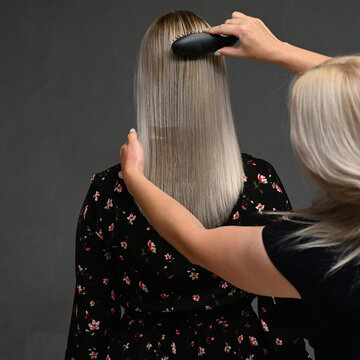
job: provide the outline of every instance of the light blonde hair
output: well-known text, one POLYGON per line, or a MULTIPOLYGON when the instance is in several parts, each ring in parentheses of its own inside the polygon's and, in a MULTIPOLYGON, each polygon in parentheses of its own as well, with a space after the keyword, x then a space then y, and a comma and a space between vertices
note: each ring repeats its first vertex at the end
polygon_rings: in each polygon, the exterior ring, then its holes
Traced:
POLYGON ((193 213, 206 228, 212 228, 220 225, 227 219, 243 188, 243 165, 234 127, 224 59, 211 54, 197 58, 181 58, 172 53, 171 45, 177 36, 185 33, 202 31, 210 25, 193 13, 185 11, 175 11, 159 17, 147 30, 141 45, 134 83, 138 135, 144 151, 145 165, 144 173, 147 178, 168 194, 173 197, 193 213))
POLYGON ((338 260, 330 270, 329 275, 351 261, 360 264, 360 56, 347 56, 332 59, 309 71, 299 77, 292 85, 290 100, 291 126, 291 140, 303 166, 309 174, 321 187, 320 193, 310 208, 295 212, 292 216, 304 218, 311 220, 307 227, 297 232, 295 236, 312 238, 313 240, 300 246, 301 248, 320 247, 331 247, 338 252, 338 260))

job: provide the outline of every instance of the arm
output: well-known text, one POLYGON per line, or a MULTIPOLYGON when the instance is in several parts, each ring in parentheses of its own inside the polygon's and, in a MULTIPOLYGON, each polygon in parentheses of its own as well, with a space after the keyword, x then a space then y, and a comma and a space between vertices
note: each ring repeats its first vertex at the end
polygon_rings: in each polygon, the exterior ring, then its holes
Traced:
POLYGON ((97 186, 98 180, 96 176, 91 185, 80 213, 76 235, 76 284, 72 315, 65 358, 67 360, 73 359, 80 360, 92 359, 96 357, 100 359, 105 359, 115 321, 119 316, 120 307, 115 282, 113 278, 111 254, 109 249, 105 248, 103 237, 104 233, 96 209, 98 207, 94 195, 99 190, 97 186))
POLYGON ((162 237, 170 243, 191 262, 199 265, 217 274, 232 284, 249 292, 262 295, 301 298, 296 290, 280 273, 271 262, 265 250, 262 240, 262 227, 246 227, 228 226, 207 230, 202 225, 191 213, 175 200, 166 194, 145 178, 143 174, 143 156, 141 147, 137 139, 137 135, 135 130, 128 135, 128 142, 121 147, 121 155, 122 174, 128 189, 147 215, 151 223, 162 237))
POLYGON ((331 58, 329 57, 297 47, 282 41, 276 38, 260 19, 250 17, 237 11, 232 14, 232 18, 227 20, 221 25, 209 28, 207 31, 213 34, 219 34, 234 35, 240 39, 240 43, 238 47, 226 47, 219 50, 218 52, 223 55, 243 58, 274 63, 287 69, 297 74, 302 73, 311 68, 331 58))

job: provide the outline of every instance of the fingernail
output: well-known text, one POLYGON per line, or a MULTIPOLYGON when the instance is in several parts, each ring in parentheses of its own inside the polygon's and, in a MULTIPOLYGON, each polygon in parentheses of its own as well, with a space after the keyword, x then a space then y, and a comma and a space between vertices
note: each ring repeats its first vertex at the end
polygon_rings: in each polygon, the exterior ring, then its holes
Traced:
POLYGON ((210 28, 206 28, 202 31, 204 32, 208 32, 210 28))
POLYGON ((217 51, 213 54, 216 56, 220 56, 221 54, 221 53, 217 51))
POLYGON ((129 131, 131 134, 131 132, 135 132, 136 130, 133 128, 132 127, 129 131))
POLYGON ((118 174, 119 178, 123 179, 123 176, 121 171, 120 170, 118 174))

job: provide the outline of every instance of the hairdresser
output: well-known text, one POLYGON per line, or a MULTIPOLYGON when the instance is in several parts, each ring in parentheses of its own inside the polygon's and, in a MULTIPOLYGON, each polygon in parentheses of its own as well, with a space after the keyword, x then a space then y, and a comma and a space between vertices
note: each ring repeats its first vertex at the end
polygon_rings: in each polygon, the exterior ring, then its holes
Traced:
POLYGON ((185 208, 146 179, 143 174, 144 163, 142 149, 135 130, 130 131, 127 142, 122 146, 120 157, 123 177, 128 189, 146 214, 157 232, 192 262, 220 275, 225 280, 242 289, 255 294, 277 297, 277 302, 284 317, 297 326, 315 349, 316 360, 349 360, 360 359, 360 293, 359 276, 360 240, 360 56, 341 57, 333 59, 292 46, 277 39, 260 20, 236 12, 224 24, 207 29, 209 33, 235 35, 240 39, 240 46, 236 48, 224 48, 219 50, 220 54, 270 62, 280 65, 300 75, 292 85, 290 96, 291 141, 306 172, 321 188, 320 196, 309 208, 291 213, 284 218, 264 227, 225 226, 208 230, 185 208))

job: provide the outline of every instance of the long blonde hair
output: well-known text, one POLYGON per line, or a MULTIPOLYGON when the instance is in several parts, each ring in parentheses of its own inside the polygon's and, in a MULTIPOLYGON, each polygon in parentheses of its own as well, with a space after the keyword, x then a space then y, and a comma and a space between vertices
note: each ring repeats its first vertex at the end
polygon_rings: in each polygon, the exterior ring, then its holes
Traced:
POLYGON ((359 265, 360 261, 360 56, 347 56, 332 59, 300 76, 292 85, 290 100, 291 126, 291 140, 303 166, 309 174, 321 187, 319 195, 310 208, 295 212, 293 216, 297 216, 311 220, 308 226, 294 235, 313 238, 311 242, 301 246, 302 248, 319 247, 330 247, 337 250, 339 255, 338 260, 329 271, 329 275, 354 259, 359 265))
POLYGON ((197 58, 179 58, 171 52, 171 43, 181 34, 201 31, 210 25, 193 13, 185 11, 176 11, 161 16, 148 29, 141 44, 134 85, 138 135, 144 151, 145 165, 144 175, 165 192, 176 199, 188 209, 208 228, 219 226, 227 219, 243 188, 243 165, 234 127, 224 59, 211 54, 197 58))

